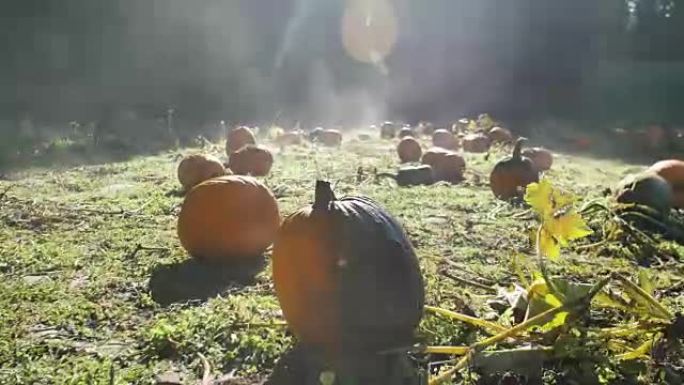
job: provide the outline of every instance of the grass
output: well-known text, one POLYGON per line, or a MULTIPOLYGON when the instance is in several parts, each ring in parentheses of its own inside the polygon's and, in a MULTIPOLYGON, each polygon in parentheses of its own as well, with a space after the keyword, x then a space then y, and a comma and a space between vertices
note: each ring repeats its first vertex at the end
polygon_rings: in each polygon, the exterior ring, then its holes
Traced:
MULTIPOLYGON (((127 161, 62 169, 23 169, 0 183, 0 210, 0 384, 155 384, 155 375, 171 371, 181 373, 187 384, 202 377, 204 355, 215 373, 230 373, 256 383, 274 369, 277 361, 294 343, 283 326, 272 323, 282 320, 267 266, 253 282, 232 285, 210 299, 162 302, 149 280, 184 264, 189 259, 175 235, 176 215, 182 198, 177 196, 176 164, 182 155, 199 149, 186 148, 148 156, 138 156, 127 161)), ((427 304, 490 318, 492 311, 485 302, 491 297, 486 291, 454 281, 440 272, 445 270, 459 276, 481 277, 505 285, 516 280, 508 264, 514 254, 533 254, 528 233, 537 223, 524 217, 525 208, 494 200, 486 182, 489 171, 503 152, 499 149, 487 160, 483 154, 465 154, 468 167, 465 183, 454 186, 443 184, 426 187, 399 188, 385 178, 376 183, 370 170, 390 171, 397 167, 393 141, 358 141, 352 133, 340 150, 297 146, 278 151, 273 171, 264 181, 276 193, 282 213, 286 215, 312 201, 314 181, 319 178, 334 181, 337 196, 360 194, 375 198, 403 223, 419 255, 427 289, 427 304), (361 179, 356 175, 359 167, 365 170, 361 179)), ((642 166, 559 153, 549 176, 554 184, 587 199, 601 196, 601 191, 642 166)), ((610 272, 621 271, 632 277, 638 268, 628 259, 566 253, 552 272, 591 282, 610 272)), ((435 345, 465 345, 475 342, 482 335, 466 325, 427 315, 418 332, 421 341, 435 345)), ((660 298, 671 310, 684 308, 684 294, 665 290, 684 280, 682 263, 652 267, 660 298)), ((592 369, 606 384, 619 377, 608 364, 592 369)), ((561 383, 562 372, 548 371, 546 383, 561 383)), ((221 144, 202 150, 222 155, 221 144)), ((670 245, 681 256, 684 252, 681 246, 670 245)), ((194 285, 193 280, 174 284, 194 285)))

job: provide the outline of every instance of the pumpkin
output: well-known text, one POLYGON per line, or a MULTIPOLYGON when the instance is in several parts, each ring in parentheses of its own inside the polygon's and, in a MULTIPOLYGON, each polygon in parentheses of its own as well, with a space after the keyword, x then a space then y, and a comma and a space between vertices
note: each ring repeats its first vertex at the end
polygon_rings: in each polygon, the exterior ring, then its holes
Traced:
POLYGON ((182 245, 190 255, 202 261, 217 262, 233 262, 261 256, 274 239, 280 222, 278 206, 275 197, 267 187, 253 177, 234 175, 228 175, 210 179, 197 185, 186 195, 179 214, 177 226, 177 233, 182 245))
POLYGON ((462 144, 464 151, 468 152, 479 153, 483 153, 489 150, 490 143, 490 139, 484 134, 477 133, 475 134, 469 134, 464 136, 462 140, 462 144))
POLYGON ((490 174, 490 187, 495 196, 500 199, 507 200, 516 197, 523 197, 526 186, 531 183, 538 182, 539 178, 538 172, 532 162, 529 158, 522 157, 521 152, 522 144, 527 140, 524 138, 519 138, 516 142, 512 155, 497 162, 490 174))
POLYGON ((228 165, 232 172, 239 175, 265 176, 269 173, 273 163, 273 156, 269 150, 262 146, 258 145, 247 145, 230 155, 228 165))
POLYGON ((444 148, 450 150, 454 150, 458 148, 458 141, 452 133, 445 129, 438 129, 433 132, 432 138, 433 146, 438 147, 444 148))
POLYGON ((422 149, 418 141, 412 137, 405 137, 398 143, 397 148, 397 152, 401 162, 403 163, 410 162, 416 162, 420 161, 422 153, 422 149))
POLYGON ((679 208, 684 208, 684 161, 680 160, 671 159, 669 160, 664 160, 657 162, 650 167, 648 171, 656 173, 667 181, 670 185, 674 194, 673 199, 673 206, 679 208))
POLYGON ((256 142, 255 137, 252 131, 249 127, 244 126, 240 126, 229 131, 227 135, 226 148, 227 156, 234 152, 249 144, 255 144, 256 142))
POLYGON ((385 122, 381 125, 380 130, 381 138, 386 139, 391 139, 395 137, 397 132, 397 127, 394 123, 390 122, 385 122))
POLYGON ((177 175, 181 184, 186 191, 205 180, 224 175, 226 171, 224 166, 219 159, 211 155, 193 154, 183 158, 179 164, 177 170, 177 175))
POLYGON ((412 344, 414 330, 422 316, 425 292, 417 258, 409 239, 399 223, 376 202, 366 197, 350 197, 337 200, 328 182, 317 181, 313 205, 299 210, 284 220, 274 243, 272 258, 273 279, 277 298, 290 329, 303 345, 319 351, 334 365, 341 359, 412 344))
POLYGON ((401 128, 398 134, 398 137, 401 138, 409 137, 413 137, 416 135, 415 134, 413 130, 410 126, 405 126, 401 128))
POLYGON ((284 132, 276 137, 275 141, 278 145, 282 146, 295 145, 300 145, 303 141, 301 132, 284 132))
POLYGON ((537 171, 545 171, 550 169, 553 163, 553 157, 552 153, 548 150, 540 147, 536 147, 532 148, 529 148, 522 151, 522 156, 530 159, 534 165, 537 171))
POLYGON ((340 131, 333 129, 327 129, 322 131, 321 131, 318 137, 318 141, 320 141, 323 145, 333 147, 337 147, 341 145, 342 141, 342 135, 340 131))
POLYGON ((497 126, 488 131, 488 136, 491 141, 497 143, 512 143, 514 139, 512 133, 508 129, 497 126))
POLYGON ((673 200, 673 192, 672 188, 666 180, 654 172, 647 171, 639 174, 626 176, 618 185, 616 192, 617 202, 626 204, 630 203, 644 205, 652 208, 663 213, 667 213, 672 206, 673 200))
POLYGON ((423 154, 421 161, 424 164, 431 166, 435 181, 445 181, 454 183, 462 180, 466 164, 464 159, 457 153, 439 148, 431 148, 423 154))

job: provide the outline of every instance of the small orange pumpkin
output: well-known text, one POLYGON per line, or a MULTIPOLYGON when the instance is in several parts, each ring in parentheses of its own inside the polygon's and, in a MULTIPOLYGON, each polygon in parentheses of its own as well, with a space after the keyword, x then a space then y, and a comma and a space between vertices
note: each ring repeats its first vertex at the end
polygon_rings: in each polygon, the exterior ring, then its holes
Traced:
POLYGON ((397 152, 401 162, 403 163, 410 162, 416 162, 420 161, 422 153, 422 149, 418 141, 412 137, 405 137, 398 143, 397 148, 397 152))
POLYGON ((499 161, 495 166, 490 175, 490 187, 495 196, 499 199, 506 200, 517 197, 522 197, 526 186, 531 183, 538 182, 539 178, 539 174, 531 160, 521 156, 521 150, 522 144, 527 140, 524 138, 519 138, 516 142, 512 155, 499 161))
POLYGON ((186 196, 178 216, 177 231, 181 244, 190 255, 200 260, 214 262, 229 262, 259 257, 273 241, 280 222, 279 211, 275 197, 265 185, 252 177, 232 175, 210 179, 197 185, 186 196))
POLYGON ((548 150, 540 147, 535 147, 533 148, 529 148, 522 151, 522 156, 530 159, 538 171, 545 171, 550 169, 553 163, 553 157, 552 153, 548 150))
POLYGON ((673 189, 673 206, 679 208, 684 208, 684 161, 673 159, 665 160, 657 162, 650 167, 647 171, 654 172, 667 181, 673 189))
POLYGON ((514 139, 512 133, 508 129, 497 126, 488 131, 488 136, 492 142, 499 143, 512 143, 514 139))
POLYGON ((269 150, 262 146, 258 145, 247 145, 230 155, 228 165, 232 172, 239 175, 265 176, 269 173, 273 163, 273 156, 269 150))
POLYGON ((251 129, 245 126, 240 126, 229 131, 227 135, 226 146, 226 151, 228 155, 238 150, 244 146, 250 144, 255 144, 256 142, 255 137, 251 129))
POLYGON ((431 148, 423 154, 421 161, 424 164, 431 166, 434 178, 437 181, 445 181, 453 183, 459 182, 463 179, 463 175, 466 165, 465 160, 457 153, 440 148, 431 148))
POLYGON ((342 142, 342 134, 340 131, 333 129, 326 129, 321 131, 318 135, 318 139, 323 145, 331 147, 339 147, 342 142))
POLYGON ((439 147, 450 150, 456 150, 458 147, 458 141, 454 135, 450 132, 445 129, 438 129, 433 132, 432 138, 432 142, 435 147, 439 147))
POLYGON ((469 134, 464 136, 462 140, 462 144, 464 151, 468 152, 479 153, 483 153, 488 151, 490 146, 490 139, 484 134, 477 133, 475 134, 469 134))
POLYGON ((210 155, 194 154, 186 156, 182 159, 177 168, 177 175, 181 184, 186 191, 198 184, 206 180, 226 174, 226 171, 224 166, 219 159, 210 155))

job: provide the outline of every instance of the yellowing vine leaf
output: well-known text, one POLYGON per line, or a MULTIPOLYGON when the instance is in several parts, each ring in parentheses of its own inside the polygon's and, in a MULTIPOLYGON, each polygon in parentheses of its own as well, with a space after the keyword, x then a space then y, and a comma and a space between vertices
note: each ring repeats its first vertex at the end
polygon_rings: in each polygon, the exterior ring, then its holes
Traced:
POLYGON ((552 185, 547 179, 543 178, 540 182, 527 185, 525 200, 541 218, 541 227, 537 236, 538 253, 544 255, 553 260, 559 258, 561 246, 567 246, 570 241, 586 236, 592 233, 581 216, 572 209, 575 198, 571 195, 556 189, 552 185))

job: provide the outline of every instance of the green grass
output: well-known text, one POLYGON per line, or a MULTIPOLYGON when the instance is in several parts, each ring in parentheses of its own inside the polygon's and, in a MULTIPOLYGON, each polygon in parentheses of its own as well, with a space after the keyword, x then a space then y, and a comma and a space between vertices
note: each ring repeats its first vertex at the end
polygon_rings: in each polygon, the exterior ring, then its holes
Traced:
MULTIPOLYGON (((236 376, 250 378, 266 377, 278 359, 294 342, 284 327, 267 325, 281 318, 268 267, 251 284, 235 286, 205 302, 194 301, 163 306, 157 303, 147 281, 164 266, 177 265, 188 259, 175 234, 176 215, 182 199, 172 193, 177 189, 176 166, 181 155, 200 149, 186 149, 139 157, 123 162, 64 169, 28 169, 12 175, 12 181, 0 181, 0 192, 10 187, 0 202, 0 384, 109 384, 112 376, 115 384, 154 384, 154 375, 171 370, 182 373, 190 380, 202 377, 201 353, 208 359, 217 374, 235 371, 236 376)), ((462 269, 504 284, 515 280, 508 264, 513 254, 532 254, 528 233, 536 223, 511 216, 526 209, 495 200, 486 184, 489 170, 503 152, 497 152, 488 160, 481 154, 465 154, 468 167, 465 183, 454 186, 442 184, 427 187, 399 188, 385 179, 377 183, 370 174, 373 168, 387 172, 397 167, 393 143, 389 141, 358 141, 350 133, 342 149, 294 147, 277 152, 274 168, 264 182, 275 191, 284 216, 312 200, 314 182, 318 177, 334 181, 337 196, 360 194, 375 198, 403 223, 419 255, 427 289, 427 304, 486 316, 490 313, 485 292, 459 284, 439 273, 444 268, 460 276, 462 269), (365 169, 364 178, 357 179, 357 168, 365 169)), ((600 196, 602 191, 641 166, 614 161, 559 154, 549 176, 554 184, 587 199, 600 196)), ((633 277, 637 267, 629 260, 567 253, 560 262, 552 265, 554 271, 586 282, 612 271, 622 271, 633 277)), ((468 326, 427 316, 418 333, 422 341, 432 344, 465 344, 474 342, 481 335, 468 326)), ((684 279, 682 264, 652 268, 660 291, 684 279)), ((684 296, 673 292, 660 298, 670 309, 684 309, 684 296)), ((206 150, 221 155, 221 144, 206 150)))

